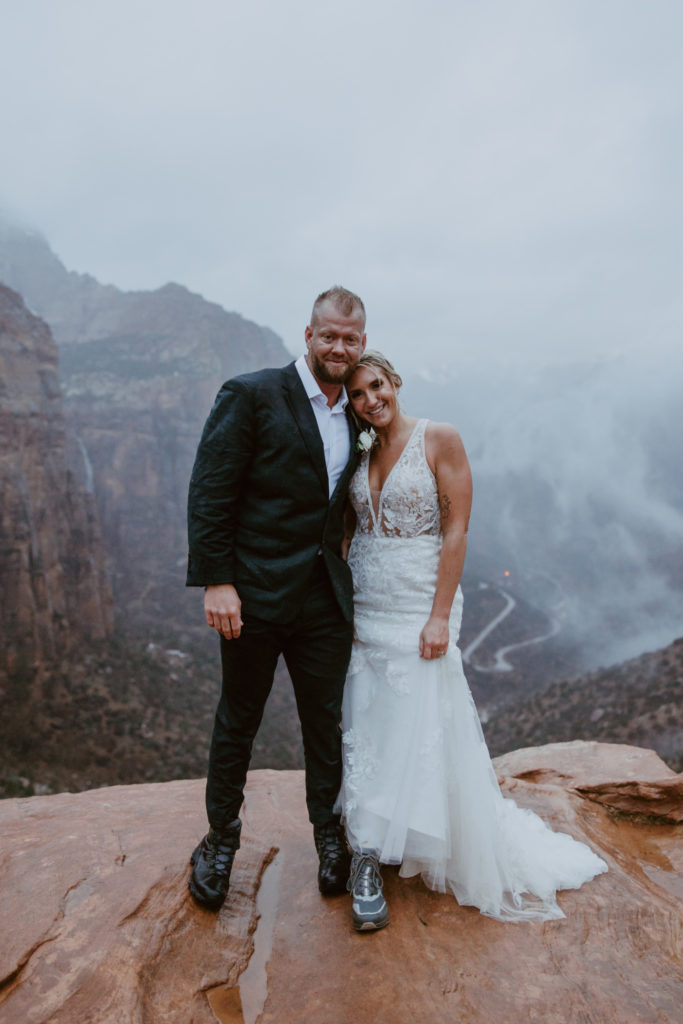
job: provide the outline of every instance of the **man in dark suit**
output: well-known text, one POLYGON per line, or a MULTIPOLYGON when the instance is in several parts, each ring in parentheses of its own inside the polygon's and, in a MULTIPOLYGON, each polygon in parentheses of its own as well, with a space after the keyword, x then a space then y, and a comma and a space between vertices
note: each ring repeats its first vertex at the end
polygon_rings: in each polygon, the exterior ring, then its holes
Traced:
POLYGON ((319 858, 318 885, 324 895, 345 891, 349 864, 344 834, 334 807, 341 780, 341 700, 352 640, 352 580, 341 554, 344 506, 348 483, 356 465, 355 434, 343 386, 365 349, 365 309, 359 297, 337 286, 317 297, 305 336, 307 352, 287 367, 253 372, 225 382, 204 427, 191 479, 188 506, 189 549, 188 586, 205 586, 206 622, 221 635, 222 689, 211 742, 206 798, 210 830, 193 854, 189 888, 198 903, 216 910, 224 901, 241 828, 239 816, 252 746, 271 687, 278 656, 283 654, 292 680, 304 744, 307 805, 319 858))

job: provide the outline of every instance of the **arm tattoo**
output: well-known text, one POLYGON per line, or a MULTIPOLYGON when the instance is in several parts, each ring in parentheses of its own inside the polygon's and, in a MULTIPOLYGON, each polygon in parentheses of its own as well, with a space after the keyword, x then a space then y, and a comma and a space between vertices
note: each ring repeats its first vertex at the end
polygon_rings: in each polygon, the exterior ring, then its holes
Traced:
POLYGON ((451 510, 452 502, 446 493, 438 496, 441 520, 443 521, 447 519, 451 510))

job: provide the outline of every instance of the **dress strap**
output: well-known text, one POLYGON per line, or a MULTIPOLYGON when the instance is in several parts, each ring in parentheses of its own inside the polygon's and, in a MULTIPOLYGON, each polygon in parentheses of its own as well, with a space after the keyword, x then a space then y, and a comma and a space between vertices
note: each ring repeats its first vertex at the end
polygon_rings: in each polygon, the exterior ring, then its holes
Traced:
POLYGON ((425 418, 420 418, 416 426, 414 433, 415 442, 419 444, 421 452, 426 458, 425 447, 425 439, 426 427, 429 422, 429 420, 425 418))

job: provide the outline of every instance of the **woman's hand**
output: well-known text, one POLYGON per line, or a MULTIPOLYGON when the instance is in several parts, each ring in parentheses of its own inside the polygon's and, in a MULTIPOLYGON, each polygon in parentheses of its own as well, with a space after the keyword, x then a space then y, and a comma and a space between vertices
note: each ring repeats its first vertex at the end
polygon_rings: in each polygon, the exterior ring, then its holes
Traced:
POLYGON ((449 644, 449 627, 448 618, 431 615, 420 634, 419 643, 420 656, 427 660, 443 656, 447 651, 449 644))

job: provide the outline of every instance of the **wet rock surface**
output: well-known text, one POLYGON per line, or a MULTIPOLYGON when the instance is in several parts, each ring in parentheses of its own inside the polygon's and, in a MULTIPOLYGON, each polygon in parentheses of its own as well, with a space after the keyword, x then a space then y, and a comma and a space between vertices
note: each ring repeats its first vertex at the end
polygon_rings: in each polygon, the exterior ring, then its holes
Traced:
POLYGON ((2 841, 2 933, 0 1013, 1 1024, 115 1024, 169 1024, 311 1022, 326 1024, 426 1021, 670 1022, 676 1019, 683 988, 679 962, 683 855, 679 825, 673 824, 680 780, 652 751, 616 745, 574 742, 512 752, 494 762, 506 794, 541 814, 553 826, 587 842, 609 862, 609 873, 559 898, 567 920, 538 924, 500 924, 425 888, 420 879, 399 879, 395 869, 385 869, 385 889, 393 917, 389 928, 377 934, 358 935, 352 931, 347 897, 324 900, 315 888, 316 859, 305 808, 302 772, 252 771, 244 811, 243 843, 235 861, 229 899, 217 916, 196 907, 187 893, 188 854, 205 829, 202 780, 124 787, 3 802, 0 806, 2 841), (623 805, 624 786, 636 794, 632 805, 623 805))

